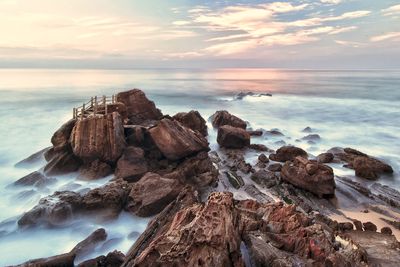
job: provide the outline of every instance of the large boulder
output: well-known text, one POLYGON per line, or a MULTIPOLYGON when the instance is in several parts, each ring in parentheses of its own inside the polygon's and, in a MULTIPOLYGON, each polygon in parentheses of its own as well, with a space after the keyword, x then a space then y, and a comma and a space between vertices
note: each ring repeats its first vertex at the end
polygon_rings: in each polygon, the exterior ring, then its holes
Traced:
POLYGON ((192 110, 189 112, 180 112, 173 116, 173 119, 178 121, 183 125, 195 131, 196 131, 200 132, 203 136, 207 136, 208 135, 206 122, 203 118, 198 111, 192 110))
POLYGON ((170 160, 178 160, 190 155, 197 153, 201 151, 208 151, 209 147, 206 138, 199 133, 185 127, 177 121, 170 120, 165 118, 160 121, 157 125, 149 130, 150 135, 155 144, 165 157, 170 160))
POLYGON ((52 142, 55 151, 64 151, 67 146, 68 148, 68 146, 70 142, 70 136, 73 129, 76 123, 76 119, 71 119, 60 127, 53 135, 51 139, 51 144, 52 142))
POLYGON ((225 110, 221 110, 223 111, 217 111, 210 117, 212 124, 214 128, 218 128, 224 125, 230 125, 230 126, 239 128, 246 129, 247 125, 246 122, 225 110))
POLYGON ((269 155, 269 159, 270 159, 274 161, 283 162, 290 161, 299 156, 306 158, 308 158, 308 156, 307 152, 300 148, 293 146, 283 146, 276 151, 276 153, 272 154, 269 155))
POLYGON ((82 164, 82 161, 77 157, 69 151, 60 151, 55 154, 46 165, 44 169, 45 174, 50 176, 53 175, 60 175, 69 173, 74 172, 78 170, 82 164))
POLYGON ((117 102, 123 103, 126 107, 127 115, 132 124, 139 124, 147 120, 158 120, 163 116, 160 110, 156 108, 154 102, 149 100, 146 96, 144 92, 138 89, 134 89, 127 91, 118 93, 116 97, 117 102))
POLYGON ((224 125, 219 128, 218 131, 217 141, 218 143, 221 147, 230 148, 242 148, 246 147, 250 145, 250 136, 248 132, 241 128, 233 127, 229 125, 224 125))
POLYGON ((79 170, 79 174, 78 178, 84 180, 94 180, 98 179, 103 178, 111 174, 112 174, 112 169, 110 165, 97 159, 93 161, 82 166, 79 170))
POLYGON ((172 201, 176 198, 183 188, 182 184, 177 180, 164 178, 157 174, 149 172, 133 185, 129 196, 126 208, 132 212, 139 216, 146 217, 154 215, 158 213, 162 210, 172 201))
POLYGON ((77 122, 71 134, 71 142, 73 153, 85 162, 90 162, 98 159, 107 163, 114 164, 121 155, 126 145, 124 133, 123 123, 119 114, 114 112, 103 116, 97 116, 85 118, 77 122))
POLYGON ((298 156, 291 162, 286 162, 282 168, 281 173, 281 177, 283 180, 303 189, 307 190, 321 197, 328 196, 333 196, 335 191, 335 185, 334 174, 332 168, 328 166, 322 164, 315 161, 310 161, 303 157, 298 156))
POLYGON ((132 146, 128 146, 123 153, 120 159, 118 160, 117 165, 115 172, 116 178, 121 178, 127 181, 131 182, 135 182, 139 180, 148 170, 148 168, 143 149, 136 147, 132 146))

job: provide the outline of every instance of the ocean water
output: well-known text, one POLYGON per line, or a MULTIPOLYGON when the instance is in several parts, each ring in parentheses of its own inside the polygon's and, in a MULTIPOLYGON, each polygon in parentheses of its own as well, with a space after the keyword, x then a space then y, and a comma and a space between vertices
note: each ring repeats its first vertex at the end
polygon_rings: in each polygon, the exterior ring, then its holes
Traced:
MULTIPOLYGON (((124 212, 117 220, 101 223, 87 219, 73 222, 65 227, 22 230, 17 228, 16 222, 21 215, 35 205, 40 198, 73 185, 79 190, 96 187, 106 183, 111 177, 93 182, 76 181, 75 174, 57 177, 57 183, 42 189, 9 186, 12 182, 33 171, 41 168, 42 164, 27 168, 15 168, 15 163, 50 145, 50 139, 54 131, 72 116, 72 108, 86 102, 91 96, 109 95, 133 88, 141 88, 165 115, 196 108, 206 119, 217 110, 225 109, 248 121, 253 129, 279 129, 285 136, 255 138, 253 142, 262 143, 275 150, 284 144, 292 144, 304 148, 314 156, 333 147, 352 147, 385 160, 394 167, 394 175, 379 178, 379 182, 400 190, 400 71, 389 71, 375 70, 357 71, 351 70, 335 71, 255 69, 226 69, 204 70, 173 69, 165 70, 54 70, 38 69, 30 70, 2 69, 0 73, 0 266, 20 263, 29 259, 54 255, 67 252, 77 243, 99 227, 104 227, 108 233, 109 246, 98 247, 91 257, 117 249, 125 253, 134 242, 137 235, 129 233, 140 233, 145 229, 148 219, 138 218, 124 212), (301 130, 308 126, 321 136, 321 141, 312 144, 297 140, 306 135, 301 130), (237 93, 248 91, 259 93, 271 93, 273 97, 246 97, 240 101, 233 98, 237 93)), ((337 175, 354 175, 353 171, 338 167, 334 169, 337 175)), ((217 149, 214 130, 210 130, 209 142, 212 148, 217 149)))

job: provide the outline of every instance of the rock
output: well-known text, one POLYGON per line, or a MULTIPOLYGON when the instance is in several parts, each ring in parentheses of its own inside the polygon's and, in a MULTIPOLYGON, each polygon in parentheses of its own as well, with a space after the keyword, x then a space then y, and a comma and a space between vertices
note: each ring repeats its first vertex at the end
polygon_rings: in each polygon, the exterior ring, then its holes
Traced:
POLYGON ((78 179, 87 180, 94 180, 102 178, 112 174, 112 169, 110 165, 97 159, 89 163, 85 164, 80 168, 79 173, 78 179))
POLYGON ((149 100, 144 93, 144 92, 138 89, 134 89, 127 91, 118 93, 116 97, 117 102, 123 103, 126 107, 127 111, 127 115, 132 124, 139 124, 147 120, 158 120, 163 116, 160 110, 156 108, 154 102, 149 100))
MULTIPOLYGON (((127 108, 124 103, 119 102, 108 104, 107 105, 107 113, 111 113, 116 112, 120 114, 123 121, 124 121, 129 118, 128 117, 127 108)), ((104 110, 104 105, 103 105, 98 108, 104 110)))
POLYGON ((321 139, 321 137, 317 134, 310 134, 308 135, 303 137, 302 140, 311 141, 320 141, 321 139))
POLYGON ((389 174, 393 173, 393 171, 392 167, 386 164, 381 161, 371 158, 367 157, 364 157, 360 156, 362 157, 357 157, 353 160, 352 165, 355 171, 356 176, 362 177, 368 179, 375 179, 379 177, 379 174, 383 174, 385 173, 389 174))
POLYGON ((218 111, 213 114, 210 118, 211 121, 214 128, 218 128, 222 126, 227 125, 237 128, 239 128, 246 129, 247 125, 246 122, 239 118, 229 113, 228 111, 222 110, 223 111, 218 111))
POLYGON ((126 140, 128 144, 129 145, 134 146, 141 147, 146 145, 146 140, 145 140, 147 132, 147 131, 146 127, 138 125, 132 125, 128 126, 125 126, 125 135, 127 136, 126 140))
POLYGON ((252 174, 250 178, 255 182, 258 184, 263 186, 267 188, 270 188, 274 186, 278 183, 278 178, 275 173, 270 171, 261 170, 252 174))
POLYGON ((76 255, 76 260, 78 261, 83 257, 87 255, 94 250, 99 243, 104 242, 107 238, 107 234, 104 228, 99 228, 90 235, 84 240, 80 242, 72 249, 70 253, 72 253, 76 255))
POLYGON ((342 222, 344 223, 339 223, 338 226, 339 230, 344 231, 348 231, 353 230, 353 223, 349 222, 342 222))
POLYGON ((305 157, 303 158, 308 158, 308 156, 307 152, 300 148, 293 146, 283 146, 277 150, 275 154, 271 154, 270 153, 269 158, 274 161, 283 162, 290 161, 294 159, 298 156, 305 157))
POLYGON ((269 152, 270 150, 269 148, 262 144, 250 144, 248 147, 251 149, 258 151, 269 152))
POLYGON ((392 229, 389 227, 384 227, 381 229, 381 233, 384 234, 388 235, 392 235, 392 229))
POLYGON ((286 162, 282 168, 281 173, 281 177, 283 180, 303 189, 305 189, 315 194, 320 197, 326 196, 330 196, 334 195, 335 189, 335 183, 333 171, 329 166, 324 165, 317 162, 310 161, 304 158, 305 157, 297 156, 293 162, 286 162))
POLYGON ((65 151, 68 146, 69 148, 70 140, 70 136, 73 129, 76 123, 76 119, 71 119, 60 127, 53 135, 51 139, 51 143, 53 144, 54 151, 58 152, 59 151, 65 151))
POLYGON ((399 208, 400 206, 400 192, 393 188, 386 185, 383 185, 379 183, 373 183, 371 187, 371 188, 374 192, 378 198, 382 200, 391 206, 399 208))
POLYGON ((51 148, 49 147, 46 148, 41 150, 31 155, 25 159, 20 161, 14 165, 16 166, 14 167, 21 168, 26 168, 39 163, 45 159, 44 156, 44 154, 51 148))
POLYGON ((334 155, 331 153, 323 153, 317 156, 317 161, 321 163, 331 163, 334 159, 334 155))
POLYGON ((54 266, 54 267, 58 266, 67 267, 74 267, 74 265, 75 255, 71 253, 67 253, 59 255, 58 255, 46 258, 43 258, 31 260, 24 263, 23 264, 14 266, 15 267, 50 267, 54 266))
POLYGON ((268 157, 264 154, 263 153, 258 156, 258 160, 263 163, 268 163, 269 161, 268 157))
POLYGON ((241 176, 240 176, 233 172, 224 172, 228 179, 228 180, 232 186, 236 189, 238 189, 243 186, 245 184, 241 176))
POLYGON ((267 136, 268 135, 275 136, 284 136, 284 134, 277 130, 269 130, 271 131, 266 131, 267 136))
POLYGON ((309 127, 307 127, 303 129, 302 132, 311 133, 313 130, 309 127))
POLYGON ((274 202, 274 199, 267 195, 261 192, 255 185, 251 184, 248 184, 243 186, 243 190, 251 197, 257 200, 258 202, 263 203, 267 203, 274 202))
POLYGON ((207 140, 201 134, 183 126, 179 122, 166 119, 162 119, 157 126, 150 129, 149 131, 152 139, 158 148, 167 159, 172 160, 178 160, 188 156, 192 155, 201 151, 208 151, 209 149, 207 140))
POLYGON ((155 173, 148 173, 139 180, 139 181, 134 184, 130 193, 127 205, 127 209, 132 212, 139 216, 145 217, 152 216, 158 213, 162 210, 179 195, 183 187, 178 180, 164 178, 159 175, 155 173))
POLYGON ((236 128, 228 125, 224 125, 219 128, 218 131, 217 141, 218 143, 221 147, 230 148, 243 148, 250 145, 250 135, 244 130, 240 128, 236 128))
POLYGON ((136 147, 128 146, 124 151, 120 159, 118 160, 117 165, 115 172, 115 177, 123 179, 129 182, 135 182, 139 180, 148 170, 148 168, 143 149, 136 147))
POLYGON ((371 222, 366 222, 362 224, 364 225, 363 226, 365 231, 369 231, 376 232, 377 230, 377 226, 371 222))
POLYGON ((261 136, 263 135, 263 131, 261 130, 257 130, 253 131, 247 130, 247 132, 248 132, 250 136, 261 136))
POLYGON ((123 263, 125 259, 125 255, 119 251, 115 250, 115 251, 109 253, 105 256, 100 256, 94 259, 91 259, 83 262, 78 265, 78 267, 119 267, 123 263))
POLYGON ((55 178, 49 178, 37 171, 35 171, 21 178, 13 183, 14 185, 19 186, 34 186, 40 188, 45 187, 45 186, 53 183, 57 181, 56 180, 55 178))
POLYGON ((274 172, 280 172, 282 168, 282 165, 279 163, 272 163, 274 164, 270 164, 268 167, 268 170, 274 172))
POLYGON ((123 124, 121 117, 118 113, 115 112, 108 115, 85 118, 78 121, 72 131, 71 136, 71 143, 74 154, 85 162, 90 162, 97 159, 107 163, 113 164, 118 160, 126 146, 123 124))
POLYGON ((358 220, 353 220, 353 223, 357 231, 363 231, 363 229, 362 222, 358 220))
POLYGON ((81 160, 75 156, 70 152, 66 151, 67 152, 60 152, 55 155, 47 164, 44 168, 44 173, 49 176, 66 174, 77 171, 80 167, 82 164, 81 160))
POLYGON ((191 110, 190 112, 185 112, 177 113, 177 114, 173 116, 173 119, 178 121, 183 125, 188 128, 192 129, 192 130, 200 132, 203 136, 207 136, 208 135, 206 122, 202 117, 198 111, 191 110))

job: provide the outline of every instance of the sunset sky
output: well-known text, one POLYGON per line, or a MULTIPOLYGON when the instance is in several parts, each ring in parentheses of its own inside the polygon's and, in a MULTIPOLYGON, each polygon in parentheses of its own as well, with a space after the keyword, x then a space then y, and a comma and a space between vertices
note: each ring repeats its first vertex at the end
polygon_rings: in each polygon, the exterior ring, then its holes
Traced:
POLYGON ((96 67, 113 68, 136 67, 252 67, 318 68, 400 68, 400 4, 398 0, 342 0, 254 1, 142 0, 0 0, 0 67, 96 67))

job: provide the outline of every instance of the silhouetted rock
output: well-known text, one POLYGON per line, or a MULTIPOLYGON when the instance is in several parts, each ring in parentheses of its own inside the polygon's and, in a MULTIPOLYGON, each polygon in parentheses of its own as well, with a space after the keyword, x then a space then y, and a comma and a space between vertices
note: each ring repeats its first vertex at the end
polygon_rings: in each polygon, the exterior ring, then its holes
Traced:
POLYGON ((250 145, 250 136, 244 129, 240 128, 233 127, 228 125, 222 125, 218 130, 217 142, 221 147, 230 148, 242 148, 246 147, 250 145))
POLYGON ((183 125, 195 131, 196 131, 200 132, 203 136, 207 136, 208 135, 206 122, 202 117, 198 111, 192 110, 189 112, 180 112, 173 116, 173 119, 178 121, 183 125))
POLYGON ((227 125, 238 128, 246 129, 247 125, 246 122, 239 118, 229 113, 228 111, 222 110, 223 111, 218 111, 213 114, 210 118, 211 121, 214 128, 218 128, 222 126, 227 125))
POLYGON ((300 156, 305 158, 309 157, 308 156, 307 152, 300 148, 293 146, 283 146, 277 150, 275 154, 270 154, 269 157, 271 160, 281 162, 291 161, 292 160, 298 156, 300 156))
POLYGON ((384 234, 388 235, 392 235, 392 229, 389 227, 384 227, 381 229, 381 233, 384 234))

